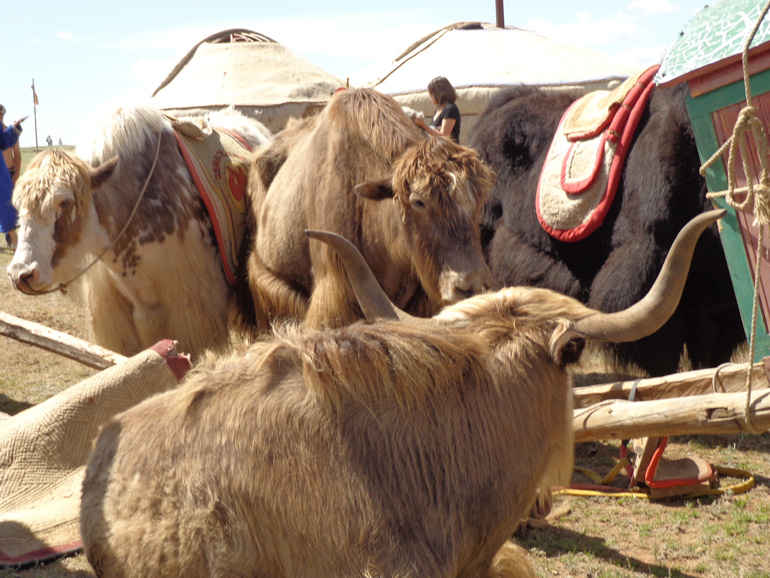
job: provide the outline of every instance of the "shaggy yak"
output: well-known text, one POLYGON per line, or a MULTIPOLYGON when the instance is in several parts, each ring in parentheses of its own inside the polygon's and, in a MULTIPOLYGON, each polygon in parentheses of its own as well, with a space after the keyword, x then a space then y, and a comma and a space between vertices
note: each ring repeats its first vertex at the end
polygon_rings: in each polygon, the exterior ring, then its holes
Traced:
MULTIPOLYGON (((19 211, 19 246, 7 271, 16 288, 32 296, 65 287, 83 272, 83 299, 87 306, 92 341, 117 352, 130 356, 166 337, 178 341, 178 349, 196 356, 209 347, 220 348, 229 342, 228 317, 234 298, 224 272, 210 218, 181 153, 171 124, 160 110, 146 106, 119 108, 94 127, 94 137, 74 155, 62 149, 50 149, 35 157, 16 185, 13 202, 19 211), (143 186, 147 188, 138 203, 143 186)), ((270 133, 262 125, 231 110, 210 114, 209 123, 239 134, 252 148, 268 141, 270 133)), ((240 168, 222 161, 230 182, 245 184, 246 165, 240 168)))
MULTIPOLYGON (((312 578, 377 576, 410 577, 509 577, 533 575, 524 551, 507 541, 542 491, 569 480, 573 455, 570 365, 578 360, 586 339, 621 341, 637 339, 656 330, 676 307, 697 235, 724 212, 714 211, 696 218, 679 236, 655 286, 645 298, 624 312, 602 314, 551 290, 518 287, 475 296, 448 307, 432 318, 409 318, 394 309, 365 264, 346 265, 367 320, 337 329, 314 330, 286 327, 245 353, 197 369, 178 390, 158 395, 117 416, 103 428, 87 466, 81 505, 81 530, 87 558, 100 578, 247 576, 312 578)), ((335 235, 310 233, 321 238, 333 237, 343 254, 356 248, 335 235)))
MULTIPOLYGON (((586 238, 571 243, 549 236, 537 220, 535 198, 541 171, 562 114, 579 95, 549 93, 535 87, 521 86, 502 93, 492 100, 469 135, 469 142, 498 175, 481 219, 482 239, 496 287, 524 285, 548 288, 573 297, 598 310, 608 312, 625 309, 644 295, 652 284, 677 233, 693 216, 711 208, 704 179, 698 173, 700 163, 681 88, 654 89, 630 145, 614 201, 601 226, 586 238)), ((676 372, 684 346, 694 367, 714 367, 728 360, 735 347, 746 339, 716 225, 704 232, 696 250, 681 303, 668 322, 652 336, 636 342, 610 346, 620 364, 634 363, 651 375, 664 375, 676 372)))
POLYGON ((494 177, 475 152, 445 139, 430 138, 414 124, 393 99, 370 89, 351 89, 338 92, 318 116, 290 125, 256 155, 249 172, 249 188, 254 230, 253 243, 248 260, 248 279, 258 328, 267 329, 275 319, 305 319, 309 326, 342 326, 362 316, 337 256, 326 244, 310 243, 303 231, 308 228, 336 232, 351 241, 361 252, 381 284, 396 305, 420 316, 430 316, 441 307, 487 289, 492 279, 481 250, 478 219, 494 177))

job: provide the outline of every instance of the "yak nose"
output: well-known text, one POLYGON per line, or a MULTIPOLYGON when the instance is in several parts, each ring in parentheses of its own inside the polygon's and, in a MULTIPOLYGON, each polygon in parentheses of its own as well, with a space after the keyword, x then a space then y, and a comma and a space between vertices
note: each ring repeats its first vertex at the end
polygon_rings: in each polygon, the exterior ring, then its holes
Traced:
POLYGON ((16 288, 22 291, 28 291, 33 290, 39 284, 40 274, 38 268, 26 266, 24 263, 16 262, 12 262, 8 267, 7 272, 12 282, 16 288))
POLYGON ((458 276, 456 283, 456 288, 460 291, 472 294, 483 293, 492 286, 493 278, 490 270, 487 265, 464 276, 458 276))
POLYGON ((479 293, 485 292, 493 285, 493 278, 491 272, 486 265, 471 272, 464 274, 452 273, 448 283, 442 285, 452 294, 443 294, 443 301, 448 304, 456 302, 479 293))

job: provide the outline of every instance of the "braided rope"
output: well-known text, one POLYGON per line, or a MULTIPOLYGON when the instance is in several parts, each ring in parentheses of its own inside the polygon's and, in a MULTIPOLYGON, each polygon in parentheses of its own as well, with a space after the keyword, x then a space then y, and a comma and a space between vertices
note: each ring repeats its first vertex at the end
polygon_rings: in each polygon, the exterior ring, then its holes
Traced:
POLYGON ((765 228, 770 222, 770 170, 768 158, 770 147, 763 123, 757 116, 757 109, 753 106, 748 68, 748 52, 750 45, 770 7, 770 0, 768 0, 744 43, 742 51, 742 63, 746 101, 746 105, 740 112, 731 136, 727 140, 700 168, 700 174, 705 175, 706 170, 722 156, 725 150, 729 150, 727 166, 728 178, 728 190, 706 194, 709 199, 724 197, 727 204, 737 211, 751 211, 754 215, 754 224, 758 229, 758 237, 754 281, 754 293, 749 341, 749 360, 746 379, 747 396, 744 410, 746 426, 751 433, 759 435, 765 431, 754 427, 751 421, 752 367, 755 352, 755 339, 758 314, 760 277, 765 228), (754 185, 748 160, 747 135, 750 131, 756 146, 760 162, 759 184, 754 185), (747 183, 746 187, 736 188, 735 166, 737 153, 740 157, 747 183), (739 203, 734 196, 746 193, 744 201, 739 203))

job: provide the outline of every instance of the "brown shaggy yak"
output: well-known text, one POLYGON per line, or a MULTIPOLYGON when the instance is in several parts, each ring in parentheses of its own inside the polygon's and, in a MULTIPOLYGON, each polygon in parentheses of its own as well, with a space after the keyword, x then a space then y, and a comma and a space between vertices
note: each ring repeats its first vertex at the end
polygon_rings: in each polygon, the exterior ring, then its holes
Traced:
POLYGON ((310 244, 303 231, 308 228, 336 232, 352 242, 361 252, 387 293, 398 306, 418 315, 429 316, 441 307, 487 289, 492 277, 482 255, 478 219, 495 177, 472 150, 442 138, 430 138, 412 122, 392 98, 368 89, 339 91, 317 117, 295 123, 277 135, 272 144, 260 150, 252 163, 249 178, 254 234, 247 272, 259 329, 266 329, 277 319, 306 319, 310 326, 341 326, 362 317, 337 256, 326 244, 310 244))
MULTIPOLYGON (((180 389, 148 399, 105 425, 88 464, 83 487, 81 530, 87 556, 98 577, 113 578, 244 576, 313 578, 378 576, 399 577, 512 577, 533 575, 525 553, 508 540, 543 488, 569 480, 572 460, 572 394, 568 366, 579 359, 585 340, 632 341, 657 329, 676 307, 697 237, 722 211, 696 217, 677 240, 657 283, 643 300, 621 313, 601 314, 571 298, 541 288, 511 288, 472 297, 445 309, 434 318, 373 319, 337 329, 313 330, 286 327, 248 352, 196 370, 180 389)), ((396 313, 365 264, 348 268, 363 310, 370 319, 396 313)), ((342 253, 356 249, 335 238, 342 253)))

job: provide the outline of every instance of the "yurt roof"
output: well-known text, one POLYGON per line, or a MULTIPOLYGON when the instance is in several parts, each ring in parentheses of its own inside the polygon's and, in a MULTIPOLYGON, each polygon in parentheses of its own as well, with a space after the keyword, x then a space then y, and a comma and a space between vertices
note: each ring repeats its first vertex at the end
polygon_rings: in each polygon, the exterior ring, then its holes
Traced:
POLYGON ((277 106, 293 103, 322 104, 326 102, 337 88, 344 86, 343 82, 269 37, 247 29, 230 29, 212 35, 199 42, 183 57, 152 95, 152 102, 160 108, 169 109, 234 106, 277 106))
POLYGON ((509 26, 498 28, 493 24, 477 22, 460 22, 442 28, 424 37, 410 46, 379 74, 363 83, 387 94, 403 94, 414 91, 423 91, 434 76, 446 76, 455 88, 521 84, 546 85, 580 85, 615 78, 625 78, 638 71, 638 67, 630 65, 590 49, 566 45, 529 31, 509 26))

